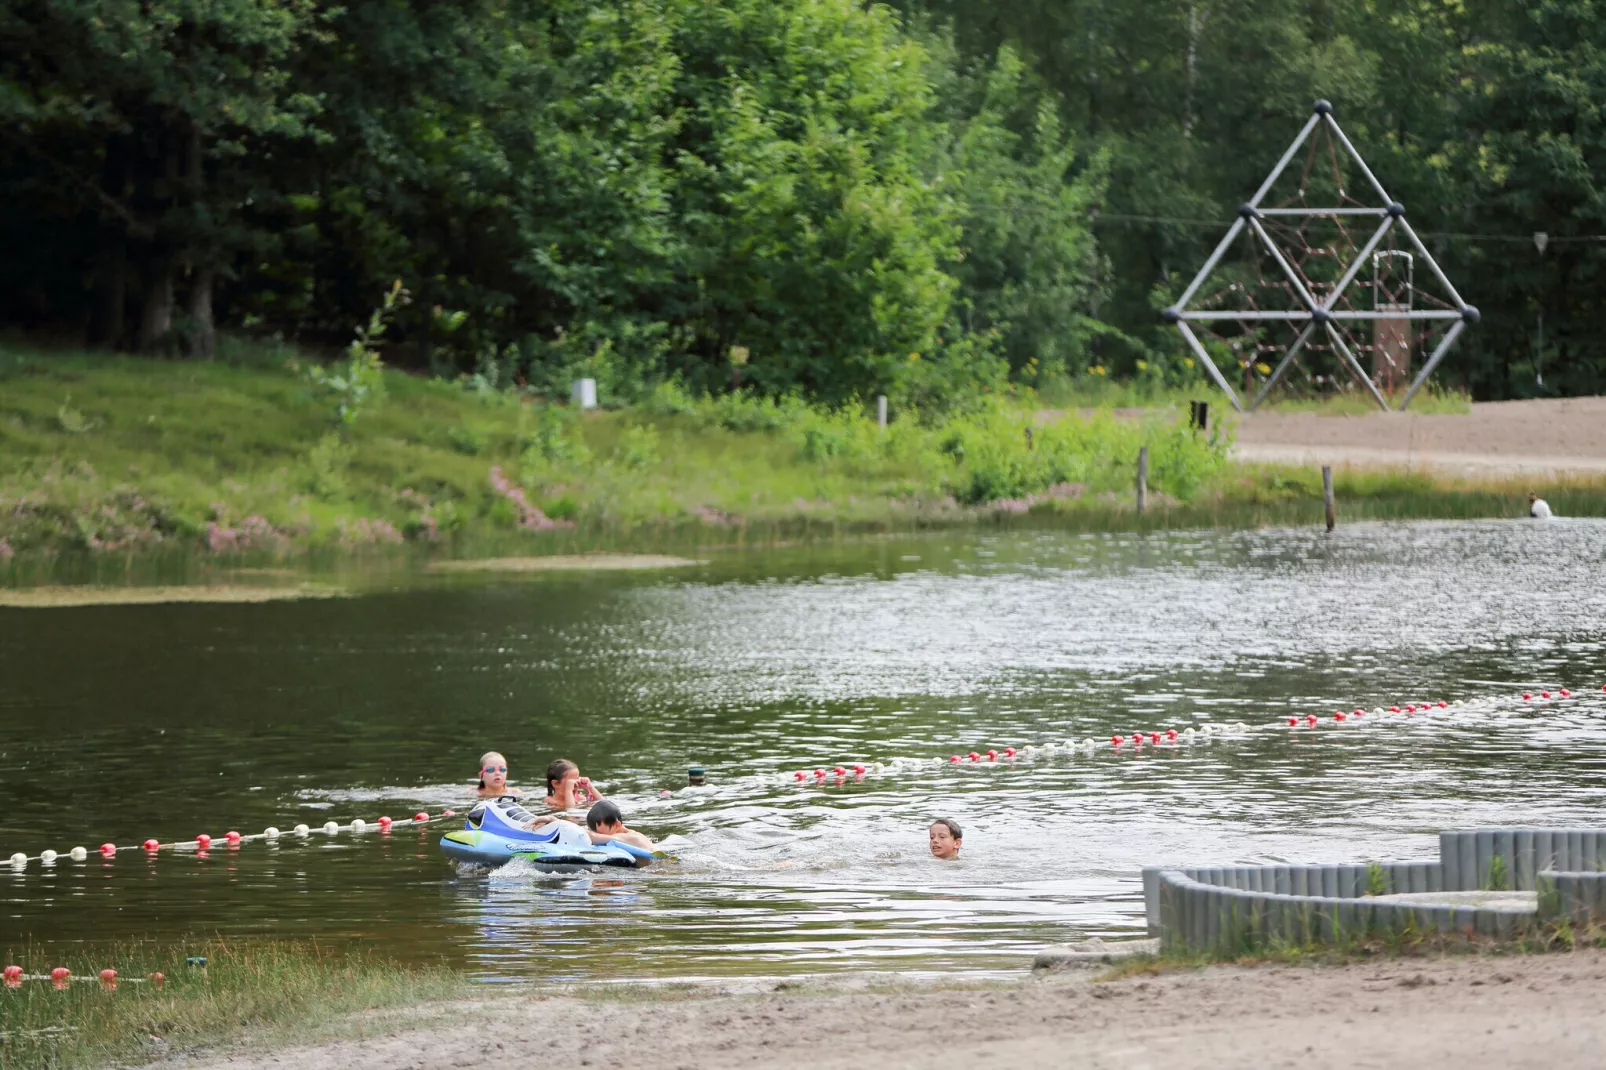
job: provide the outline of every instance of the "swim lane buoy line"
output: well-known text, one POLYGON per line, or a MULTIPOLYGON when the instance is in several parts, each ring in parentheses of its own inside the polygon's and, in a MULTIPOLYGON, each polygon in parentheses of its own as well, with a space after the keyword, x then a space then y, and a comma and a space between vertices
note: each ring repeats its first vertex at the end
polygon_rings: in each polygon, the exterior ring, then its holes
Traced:
POLYGON ((440 842, 441 851, 455 861, 496 868, 518 858, 541 869, 559 872, 572 872, 601 867, 634 868, 647 865, 662 856, 616 840, 594 845, 583 827, 560 819, 534 829, 523 826, 534 818, 509 795, 480 803, 468 812, 463 829, 445 833, 440 842))

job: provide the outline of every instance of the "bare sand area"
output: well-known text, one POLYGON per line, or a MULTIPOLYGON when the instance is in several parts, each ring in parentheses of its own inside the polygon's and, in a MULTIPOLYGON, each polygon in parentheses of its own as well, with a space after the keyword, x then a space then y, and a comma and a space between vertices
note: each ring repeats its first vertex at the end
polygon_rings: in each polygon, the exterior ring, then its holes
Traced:
POLYGON ((431 572, 487 572, 518 573, 575 570, 619 571, 675 568, 701 565, 701 561, 671 556, 644 554, 597 554, 508 557, 439 561, 428 566, 431 572))
POLYGON ((1255 412, 1240 416, 1233 458, 1242 462, 1432 470, 1449 475, 1506 477, 1572 475, 1606 475, 1606 397, 1474 403, 1467 414, 1372 413, 1364 415, 1324 415, 1313 412, 1255 412))
POLYGON ((336 587, 303 584, 279 586, 263 586, 228 584, 205 585, 125 586, 49 586, 29 588, 0 588, 0 608, 55 608, 120 605, 143 605, 173 603, 205 603, 238 604, 321 598, 343 597, 348 593, 336 587))
POLYGON ((238 1048, 169 1062, 165 1066, 341 1070, 535 1065, 658 1068, 800 1067, 848 1070, 972 1070, 976 1067, 1188 1070, 1237 1066, 1323 1069, 1452 1067, 1473 1070, 1600 1065, 1606 1045, 1606 951, 1542 955, 1496 955, 1377 961, 1343 966, 1222 967, 1095 983, 1089 973, 1075 972, 988 986, 845 992, 772 991, 757 995, 706 994, 597 999, 541 993, 427 1007, 361 1020, 365 1034, 281 1049, 238 1048))

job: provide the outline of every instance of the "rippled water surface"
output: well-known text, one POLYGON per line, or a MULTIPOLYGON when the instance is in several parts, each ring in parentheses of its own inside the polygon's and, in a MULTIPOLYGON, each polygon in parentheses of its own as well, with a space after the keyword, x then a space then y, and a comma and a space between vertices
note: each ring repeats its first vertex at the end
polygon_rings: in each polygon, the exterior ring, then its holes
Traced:
POLYGON ((482 749, 506 751, 517 783, 531 784, 551 756, 572 757, 679 859, 649 871, 560 878, 511 867, 491 876, 456 872, 421 831, 249 844, 239 849, 0 871, 0 947, 211 933, 356 939, 406 961, 451 961, 489 979, 768 976, 849 969, 986 970, 1017 968, 1044 943, 1140 930, 1139 866, 1163 862, 1320 861, 1433 856, 1438 828, 1476 823, 1602 823, 1606 789, 1606 524, 1556 523, 1357 525, 1339 530, 920 538, 726 555, 684 573, 418 585, 336 602, 0 611, 0 854, 379 816, 462 803, 482 749), (931 759, 974 750, 1215 722, 1281 725, 1287 714, 1485 695, 1501 701, 1476 711, 1256 732, 1203 744, 956 768, 931 759), (779 786, 779 772, 897 757, 925 758, 922 767, 823 787, 779 786), (924 849, 931 816, 954 816, 968 832, 962 861, 939 864, 924 849), (1566 686, 1580 694, 1562 703, 1523 703, 1522 690, 1566 686), (685 787, 690 763, 708 767, 707 788, 685 787))

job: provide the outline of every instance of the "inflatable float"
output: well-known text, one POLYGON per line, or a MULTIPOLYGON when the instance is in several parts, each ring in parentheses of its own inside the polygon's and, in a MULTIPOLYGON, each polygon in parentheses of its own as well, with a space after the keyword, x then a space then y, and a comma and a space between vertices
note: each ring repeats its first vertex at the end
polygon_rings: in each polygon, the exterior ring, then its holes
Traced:
POLYGON ((535 817, 520 806, 514 797, 504 796, 480 803, 467 813, 464 829, 447 832, 440 841, 441 850, 454 861, 492 867, 501 866, 517 857, 546 870, 571 871, 610 866, 632 868, 646 865, 659 856, 640 848, 614 841, 594 845, 583 827, 562 819, 533 828, 524 827, 535 817))

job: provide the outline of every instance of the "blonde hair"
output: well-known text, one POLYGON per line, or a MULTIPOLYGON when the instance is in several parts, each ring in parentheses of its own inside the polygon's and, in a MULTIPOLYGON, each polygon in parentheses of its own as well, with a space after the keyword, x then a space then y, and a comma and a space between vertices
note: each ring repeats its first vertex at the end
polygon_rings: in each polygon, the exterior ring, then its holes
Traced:
POLYGON ((506 765, 507 761, 504 755, 496 751, 489 751, 484 753, 479 760, 480 777, 479 786, 482 790, 486 786, 484 780, 483 771, 489 761, 494 758, 501 759, 501 764, 506 765))

